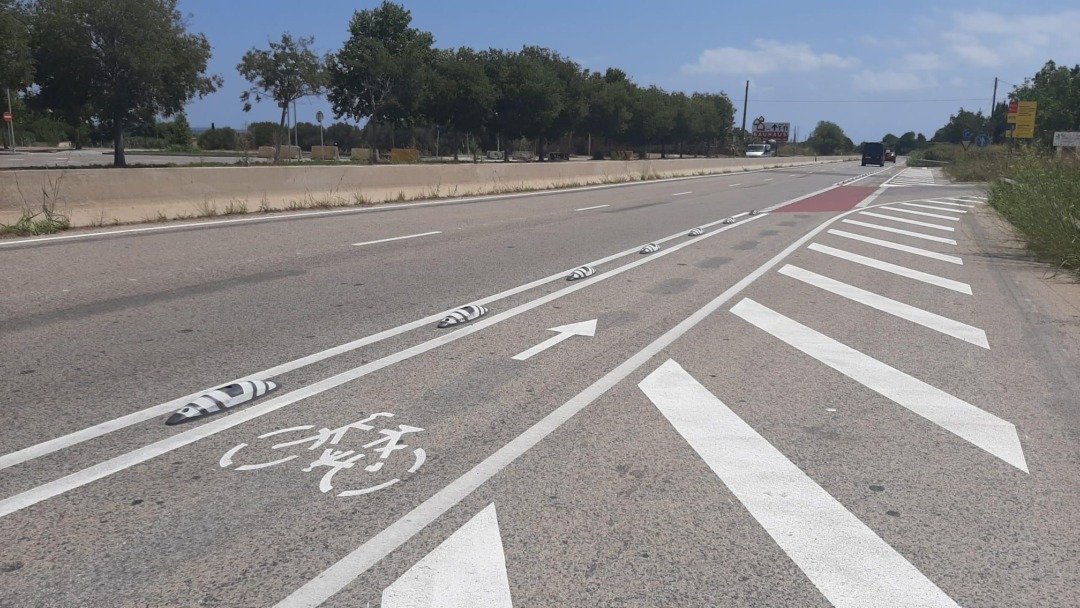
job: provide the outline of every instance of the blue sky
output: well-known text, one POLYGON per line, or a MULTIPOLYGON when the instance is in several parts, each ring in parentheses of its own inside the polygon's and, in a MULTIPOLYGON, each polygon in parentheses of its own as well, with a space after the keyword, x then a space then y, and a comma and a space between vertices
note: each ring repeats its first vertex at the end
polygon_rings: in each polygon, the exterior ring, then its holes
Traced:
MULTIPOLYGON (((518 48, 528 44, 552 48, 594 71, 618 66, 640 85, 655 84, 669 90, 725 92, 734 100, 740 122, 744 82, 751 80, 748 116, 790 122, 806 135, 820 119, 837 122, 854 141, 876 140, 886 133, 921 132, 929 137, 959 108, 989 110, 995 76, 1003 80, 997 98, 1036 72, 1048 59, 1071 66, 1080 63, 1080 5, 1074 0, 1009 2, 994 0, 931 2, 914 0, 858 2, 820 1, 733 2, 721 0, 530 0, 411 0, 399 2, 412 12, 414 26, 434 33, 437 47, 518 48)), ((213 0, 180 0, 180 10, 189 16, 190 30, 205 33, 214 49, 209 71, 225 78, 225 87, 204 99, 191 102, 187 110, 192 126, 243 126, 249 122, 278 119, 274 105, 263 102, 244 114, 239 96, 247 84, 234 69, 244 52, 288 31, 297 36, 313 36, 319 52, 336 51, 347 37, 347 24, 354 11, 379 5, 377 1, 213 0)), ((300 120, 313 122, 316 110, 324 110, 330 123, 333 114, 325 100, 314 99, 299 103, 300 120)))

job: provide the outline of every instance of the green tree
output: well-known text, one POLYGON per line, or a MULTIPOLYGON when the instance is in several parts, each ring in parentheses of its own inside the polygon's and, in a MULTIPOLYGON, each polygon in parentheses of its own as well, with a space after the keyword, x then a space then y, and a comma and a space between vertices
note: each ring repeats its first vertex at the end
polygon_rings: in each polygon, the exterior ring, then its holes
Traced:
POLYGON ((244 104, 243 109, 246 113, 252 109, 251 99, 257 103, 265 99, 274 101, 281 110, 279 126, 279 136, 275 142, 274 161, 279 160, 281 143, 284 137, 289 105, 302 98, 322 94, 327 78, 323 60, 310 48, 314 41, 314 37, 294 39, 289 33, 283 33, 280 42, 270 42, 268 50, 253 48, 245 53, 237 67, 238 71, 252 86, 241 94, 241 100, 244 104))
POLYGON ((355 11, 349 25, 349 37, 341 49, 327 58, 329 78, 328 97, 336 116, 347 116, 359 122, 369 120, 397 126, 409 125, 419 117, 425 81, 434 58, 432 47, 434 39, 431 34, 411 27, 411 13, 399 5, 385 1, 376 9, 355 11))
POLYGON ((899 142, 899 137, 892 133, 888 133, 884 136, 883 136, 881 141, 886 149, 895 151, 898 140, 899 142))
POLYGON ((252 144, 255 148, 266 146, 276 146, 282 134, 281 133, 279 124, 269 121, 261 121, 248 124, 246 129, 252 144))
POLYGON ((490 50, 482 53, 484 64, 490 78, 498 90, 498 97, 495 104, 496 120, 494 124, 495 129, 508 137, 507 156, 508 160, 512 141, 517 138, 540 140, 550 134, 564 109, 565 87, 558 74, 543 56, 544 49, 533 52, 513 52, 490 50))
POLYGON ((639 143, 644 145, 647 155, 651 144, 660 143, 663 154, 674 129, 677 108, 671 101, 670 96, 666 91, 654 86, 647 88, 637 88, 634 95, 633 104, 633 115, 630 128, 631 137, 639 143))
POLYGON ((591 136, 620 143, 624 141, 632 115, 631 107, 634 85, 623 71, 613 68, 608 68, 605 73, 591 73, 586 80, 586 96, 588 110, 584 118, 582 126, 591 136))
POLYGON ((1036 117, 1036 137, 1045 143, 1050 143, 1054 131, 1074 131, 1080 128, 1080 64, 1071 68, 1057 65, 1052 61, 1048 61, 1040 71, 1030 78, 1026 78, 1024 84, 1010 93, 1009 98, 1016 101, 1038 101, 1036 117))
POLYGON ((0 88, 21 89, 33 82, 34 69, 30 43, 29 14, 25 5, 15 0, 0 0, 0 88))
MULTIPOLYGON (((439 128, 446 132, 457 134, 464 132, 479 132, 488 124, 494 114, 498 91, 487 75, 480 55, 472 49, 463 47, 455 51, 446 50, 437 53, 423 103, 423 114, 439 128)), ((458 156, 459 148, 454 146, 454 157, 458 156)))
POLYGON ((237 149, 239 141, 237 132, 233 129, 229 127, 221 127, 207 130, 201 133, 198 138, 198 145, 201 150, 233 150, 237 149))
POLYGON ((165 141, 167 145, 187 148, 191 147, 194 137, 185 113, 181 111, 176 116, 175 120, 170 122, 162 122, 157 124, 155 130, 155 135, 165 141))
POLYGON ((947 124, 936 131, 932 139, 936 143, 953 143, 958 144, 963 141, 963 135, 965 131, 970 131, 973 139, 981 134, 990 132, 990 121, 979 111, 973 112, 961 109, 955 114, 951 115, 947 124))
POLYGON ((125 166, 124 133, 129 124, 151 121, 155 116, 170 117, 181 111, 187 102, 215 91, 221 83, 220 77, 205 75, 212 48, 203 35, 188 33, 186 23, 177 9, 177 0, 37 0, 32 25, 37 48, 50 59, 38 62, 36 82, 45 97, 63 103, 65 113, 89 115, 108 126, 113 134, 114 166, 125 166))
POLYGON ((818 155, 834 155, 852 150, 854 147, 851 141, 845 134, 841 127, 835 123, 827 121, 819 121, 806 142, 818 155))

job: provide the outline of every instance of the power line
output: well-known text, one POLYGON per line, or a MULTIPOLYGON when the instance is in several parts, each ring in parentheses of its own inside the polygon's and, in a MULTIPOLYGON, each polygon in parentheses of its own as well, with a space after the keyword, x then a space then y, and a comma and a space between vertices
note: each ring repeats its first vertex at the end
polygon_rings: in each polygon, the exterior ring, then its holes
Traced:
POLYGON ((766 99, 757 99, 754 103, 920 103, 953 102, 959 102, 980 101, 982 98, 959 98, 955 99, 898 99, 876 100, 788 100, 766 99))

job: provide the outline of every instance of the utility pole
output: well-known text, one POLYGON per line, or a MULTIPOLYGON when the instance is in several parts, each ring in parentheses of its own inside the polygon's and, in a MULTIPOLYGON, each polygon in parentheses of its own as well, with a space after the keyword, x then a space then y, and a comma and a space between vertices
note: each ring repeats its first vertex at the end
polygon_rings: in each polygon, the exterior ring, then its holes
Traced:
POLYGON ((745 132, 745 128, 747 113, 748 97, 748 93, 750 81, 748 79, 746 82, 744 94, 744 105, 742 117, 742 124, 741 129, 744 134, 745 132))
POLYGON ((14 117, 10 93, 10 89, 6 89, 6 92, 9 109, 8 111, 12 118, 8 123, 11 147, 12 153, 16 152, 16 148, 13 125, 14 121, 14 117))
POLYGON ((994 130, 993 116, 996 105, 996 98, 998 83, 999 78, 995 77, 994 82, 992 101, 991 107, 989 115, 990 120, 989 120, 991 131, 991 135, 992 141, 996 139, 996 134, 994 130))

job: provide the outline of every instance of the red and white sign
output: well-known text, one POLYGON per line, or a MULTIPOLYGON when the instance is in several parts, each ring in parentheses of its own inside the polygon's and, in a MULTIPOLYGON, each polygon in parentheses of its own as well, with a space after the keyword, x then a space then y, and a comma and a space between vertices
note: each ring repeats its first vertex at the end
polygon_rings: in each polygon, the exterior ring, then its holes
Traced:
POLYGON ((6 122, 11 122, 13 121, 13 117, 11 112, 4 112, 3 115, 3 120, 6 122))
POLYGON ((763 117, 759 117, 753 121, 753 129, 752 134, 755 139, 764 140, 775 140, 779 142, 787 142, 789 138, 790 127, 790 123, 770 122, 765 121, 763 117))

